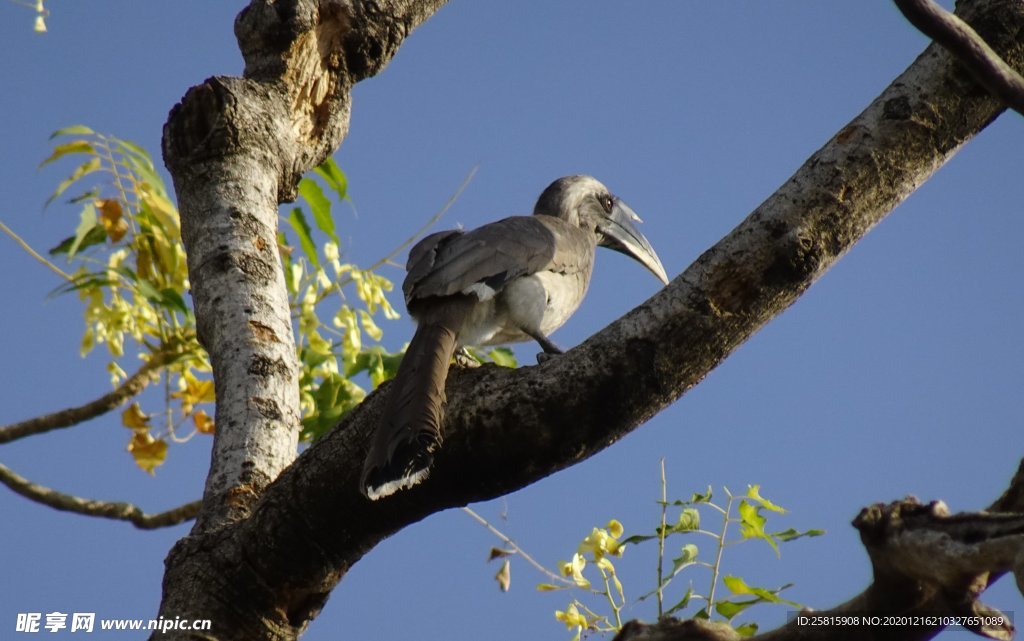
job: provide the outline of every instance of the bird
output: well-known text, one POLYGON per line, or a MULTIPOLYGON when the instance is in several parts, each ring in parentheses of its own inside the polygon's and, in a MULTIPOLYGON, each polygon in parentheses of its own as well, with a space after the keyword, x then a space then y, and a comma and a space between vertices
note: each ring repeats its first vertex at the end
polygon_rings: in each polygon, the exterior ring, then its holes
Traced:
POLYGON ((668 279, 658 255, 633 223, 642 222, 633 210, 595 178, 585 175, 571 175, 554 180, 539 196, 532 215, 507 217, 469 231, 449 230, 427 235, 410 250, 403 290, 406 306, 418 325, 393 382, 388 386, 384 408, 372 439, 361 477, 361 489, 366 497, 374 501, 413 486, 427 478, 437 449, 441 446, 446 375, 456 351, 467 346, 487 346, 534 340, 544 349, 538 361, 563 352, 548 336, 565 323, 580 305, 589 287, 597 245, 631 256, 667 285, 668 279))

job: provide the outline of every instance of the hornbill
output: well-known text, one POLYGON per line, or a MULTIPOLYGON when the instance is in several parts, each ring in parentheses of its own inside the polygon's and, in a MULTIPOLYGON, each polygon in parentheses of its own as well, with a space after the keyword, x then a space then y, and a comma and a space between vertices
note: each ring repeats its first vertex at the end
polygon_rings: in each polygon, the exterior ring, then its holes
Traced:
POLYGON ((512 216, 469 231, 451 230, 428 235, 410 250, 403 290, 408 310, 418 326, 390 389, 364 465, 361 486, 367 497, 374 500, 412 486, 426 478, 436 450, 441 445, 445 381, 452 357, 459 347, 501 344, 535 339, 547 354, 561 354, 561 350, 547 337, 575 312, 588 289, 597 245, 608 247, 633 257, 667 284, 668 280, 660 260, 645 237, 632 224, 640 218, 602 184, 590 176, 576 175, 557 179, 541 193, 532 216, 512 216))

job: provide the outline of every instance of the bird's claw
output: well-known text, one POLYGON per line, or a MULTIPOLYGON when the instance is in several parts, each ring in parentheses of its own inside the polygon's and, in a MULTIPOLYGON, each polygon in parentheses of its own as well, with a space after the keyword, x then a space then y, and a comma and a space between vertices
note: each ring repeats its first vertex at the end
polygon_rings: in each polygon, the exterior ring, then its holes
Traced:
POLYGON ((536 356, 536 358, 538 365, 542 364, 548 361, 561 355, 561 353, 540 352, 536 356))
POLYGON ((464 348, 460 348, 454 355, 455 364, 460 367, 467 368, 477 368, 481 366, 481 363, 475 358, 464 348))

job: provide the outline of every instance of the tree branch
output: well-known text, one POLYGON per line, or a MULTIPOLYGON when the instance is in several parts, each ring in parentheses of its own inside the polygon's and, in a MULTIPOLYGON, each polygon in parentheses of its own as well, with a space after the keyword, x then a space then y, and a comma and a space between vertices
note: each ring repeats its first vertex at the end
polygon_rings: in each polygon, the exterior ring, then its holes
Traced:
MULTIPOLYGON (((447 382, 446 444, 439 452, 431 479, 384 501, 368 502, 358 490, 359 471, 386 392, 372 393, 341 425, 307 450, 251 503, 251 515, 216 531, 199 531, 179 542, 168 558, 162 616, 219 620, 223 639, 294 639, 319 611, 333 588, 354 562, 390 534, 439 510, 505 494, 581 461, 610 445, 684 394, 765 323, 786 309, 848 250, 968 141, 1002 112, 1003 104, 978 88, 943 48, 933 44, 861 114, 843 128, 750 216, 654 297, 565 355, 536 367, 453 370, 447 382), (219 608, 226 601, 247 607, 219 608)), ((998 53, 1018 68, 1024 68, 1024 5, 1017 0, 961 0, 960 10, 998 53)), ((224 314, 221 308, 198 309, 197 316, 224 314)))
POLYGON ((965 22, 953 14, 948 12, 932 0, 894 0, 895 4, 912 25, 947 49, 965 66, 975 79, 991 93, 1020 114, 1024 116, 1024 78, 1011 67, 965 22))
POLYGON ((154 529, 176 525, 194 518, 199 511, 200 501, 196 501, 162 512, 154 514, 146 513, 135 505, 124 502, 112 502, 89 499, 68 494, 31 482, 0 463, 0 482, 18 494, 28 499, 58 510, 96 517, 127 521, 142 529, 154 529))
POLYGON ((151 360, 145 363, 133 374, 112 391, 84 405, 64 409, 56 412, 0 427, 0 444, 10 442, 27 436, 44 433, 52 430, 70 427, 113 410, 130 398, 139 394, 152 380, 153 375, 164 365, 164 359, 158 355, 154 355, 151 360))

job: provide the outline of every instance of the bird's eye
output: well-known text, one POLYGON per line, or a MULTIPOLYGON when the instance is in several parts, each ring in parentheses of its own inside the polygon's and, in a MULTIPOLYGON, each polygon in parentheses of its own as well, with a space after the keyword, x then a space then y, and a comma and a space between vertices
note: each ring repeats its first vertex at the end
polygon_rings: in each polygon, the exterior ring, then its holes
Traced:
POLYGON ((613 207, 614 201, 613 197, 609 194, 604 194, 599 197, 602 206, 606 213, 610 213, 613 207))

